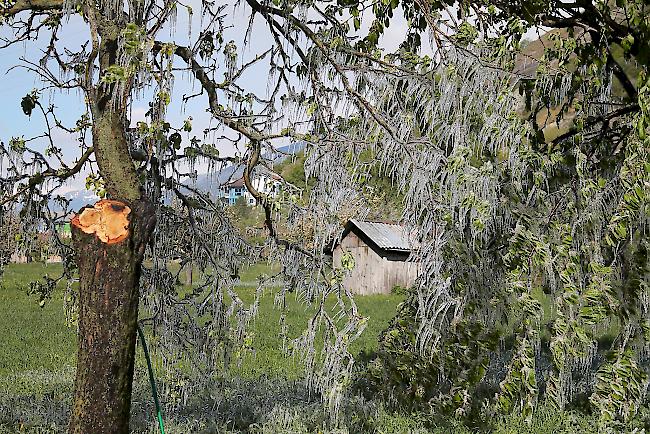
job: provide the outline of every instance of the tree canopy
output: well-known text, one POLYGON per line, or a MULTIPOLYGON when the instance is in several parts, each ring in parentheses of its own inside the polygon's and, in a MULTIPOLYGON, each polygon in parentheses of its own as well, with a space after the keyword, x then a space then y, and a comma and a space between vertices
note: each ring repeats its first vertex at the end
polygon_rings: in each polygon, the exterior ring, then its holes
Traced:
MULTIPOLYGON (((292 347, 305 361, 309 385, 317 390, 336 414, 356 363, 348 347, 366 326, 349 289, 341 285, 343 270, 332 270, 325 253, 349 217, 366 218, 373 179, 389 179, 399 198, 401 221, 412 230, 413 260, 421 261, 423 270, 402 314, 409 318, 407 330, 394 328, 409 345, 392 362, 423 360, 436 376, 419 395, 431 408, 466 413, 479 406, 507 412, 518 408, 528 415, 542 397, 563 409, 576 391, 587 394, 605 426, 632 419, 647 390, 647 350, 650 337, 647 240, 650 179, 648 90, 649 8, 642 0, 560 2, 444 1, 290 1, 183 4, 174 0, 120 1, 20 0, 2 2, 0 20, 6 35, 2 47, 38 40, 43 49, 39 59, 16 59, 16 64, 39 79, 40 88, 27 94, 20 103, 24 115, 43 118, 47 131, 34 137, 2 138, 0 180, 2 220, 20 211, 22 231, 30 232, 64 218, 48 209, 58 187, 85 170, 93 173, 87 181, 108 197, 131 207, 134 238, 125 260, 133 266, 129 277, 140 290, 141 318, 159 332, 170 370, 191 351, 194 369, 193 387, 224 366, 229 343, 241 341, 257 305, 244 305, 234 288, 239 267, 264 255, 281 265, 281 276, 272 276, 259 287, 282 279, 281 299, 291 292, 321 307, 292 347), (213 172, 226 163, 244 164, 244 183, 264 213, 265 242, 253 245, 236 234, 222 204, 192 183, 197 167, 213 172), (290 183, 277 198, 256 191, 250 177, 257 166, 272 166, 267 156, 291 140, 306 141, 304 177, 315 180, 304 200, 297 200, 290 183), (202 270, 205 283, 179 299, 165 263, 180 256, 202 270), (85 113, 70 126, 61 121, 57 98, 76 90, 86 105, 85 113), (179 102, 208 114, 209 125, 197 135, 192 119, 169 115, 179 102), (79 140, 78 156, 67 161, 52 134, 61 129, 79 140), (553 28, 537 57, 526 51, 523 38, 553 28), (84 25, 86 38, 74 41, 58 36, 69 25, 84 25), (235 6, 244 9, 247 27, 228 42, 231 26, 241 29, 235 6), (604 329, 617 330, 603 357, 599 339, 604 329), (133 123, 130 112, 135 105, 148 107, 144 118, 133 123), (220 147, 237 145, 241 152, 223 157, 220 147), (315 351, 318 330, 326 330, 323 348, 315 351), (328 296, 337 299, 337 310, 325 309, 328 296), (249 73, 269 78, 264 89, 249 73), (477 393, 486 384, 494 388, 491 396, 477 393), (387 51, 384 46, 397 37, 400 41, 387 51), (551 303, 546 312, 540 294, 551 303)), ((372 374, 389 384, 394 365, 379 356, 372 374)), ((83 294, 90 267, 79 263, 83 294)), ((59 240, 55 244, 70 259, 74 249, 59 240)), ((384 355, 393 352, 390 333, 384 340, 384 355)), ((73 278, 74 261, 67 260, 65 274, 73 278)), ((134 322, 132 310, 119 317, 134 322)))

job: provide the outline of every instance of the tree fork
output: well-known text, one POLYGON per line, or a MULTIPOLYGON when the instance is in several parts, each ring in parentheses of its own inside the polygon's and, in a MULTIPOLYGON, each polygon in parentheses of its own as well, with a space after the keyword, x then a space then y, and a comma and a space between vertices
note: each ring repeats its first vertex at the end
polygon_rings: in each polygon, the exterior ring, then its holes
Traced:
POLYGON ((80 281, 79 298, 79 327, 77 369, 75 381, 75 396, 68 432, 76 434, 120 434, 129 432, 130 407, 135 354, 139 292, 139 280, 144 252, 155 225, 155 210, 146 198, 132 202, 125 202, 114 200, 101 200, 92 207, 84 207, 71 221, 73 243, 76 250, 80 281))

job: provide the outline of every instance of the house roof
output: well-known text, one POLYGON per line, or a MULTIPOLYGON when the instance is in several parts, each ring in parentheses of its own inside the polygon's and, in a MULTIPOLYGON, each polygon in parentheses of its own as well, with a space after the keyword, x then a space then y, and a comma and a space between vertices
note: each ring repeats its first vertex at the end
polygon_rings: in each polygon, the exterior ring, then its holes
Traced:
POLYGON ((243 176, 242 178, 237 179, 223 185, 224 188, 237 188, 242 187, 245 185, 243 176))
POLYGON ((343 235, 344 238, 349 232, 355 228, 359 230, 381 249, 391 251, 410 252, 409 239, 405 227, 395 224, 391 224, 358 220, 352 219, 346 225, 346 229, 343 235))
MULTIPOLYGON (((221 188, 233 188, 242 187, 245 185, 243 175, 244 165, 241 165, 231 176, 229 180, 221 184, 221 188)), ((269 178, 275 181, 278 181, 282 179, 281 176, 274 172, 263 166, 256 166, 253 170, 253 177, 260 177, 269 178)))

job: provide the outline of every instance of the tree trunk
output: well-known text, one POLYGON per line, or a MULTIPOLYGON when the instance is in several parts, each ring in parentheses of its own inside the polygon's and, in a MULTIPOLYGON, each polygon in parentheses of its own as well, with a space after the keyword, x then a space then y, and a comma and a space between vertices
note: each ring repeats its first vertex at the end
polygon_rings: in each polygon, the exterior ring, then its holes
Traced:
MULTIPOLYGON (((74 248, 77 255, 80 282, 78 355, 74 402, 68 432, 76 434, 128 433, 136 338, 139 295, 139 281, 143 256, 155 224, 155 214, 152 204, 142 196, 141 184, 130 154, 126 132, 129 123, 126 117, 131 81, 127 80, 123 86, 101 83, 88 89, 87 93, 93 121, 92 129, 94 154, 106 190, 113 200, 97 202, 94 208, 87 207, 71 221, 74 248)), ((98 50, 99 76, 103 76, 109 67, 118 64, 119 39, 121 28, 118 22, 103 19, 97 29, 100 39, 98 50)))
POLYGON ((139 294, 139 280, 144 251, 156 222, 152 205, 146 199, 129 203, 112 200, 102 200, 93 207, 85 207, 71 222, 73 243, 76 250, 80 281, 79 298, 79 339, 74 403, 69 426, 69 433, 80 434, 128 433, 135 351, 139 294))

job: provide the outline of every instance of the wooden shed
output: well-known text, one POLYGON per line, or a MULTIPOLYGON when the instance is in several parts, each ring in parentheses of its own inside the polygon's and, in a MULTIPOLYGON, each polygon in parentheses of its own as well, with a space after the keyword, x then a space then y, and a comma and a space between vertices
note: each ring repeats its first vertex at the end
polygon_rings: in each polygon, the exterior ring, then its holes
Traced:
POLYGON ((334 267, 341 267, 342 257, 348 252, 354 260, 354 267, 342 283, 354 293, 363 295, 372 294, 389 294, 395 286, 407 287, 412 285, 417 277, 419 269, 419 264, 408 260, 411 253, 408 235, 403 226, 392 224, 354 220, 350 220, 346 225, 340 242, 332 250, 334 267))

